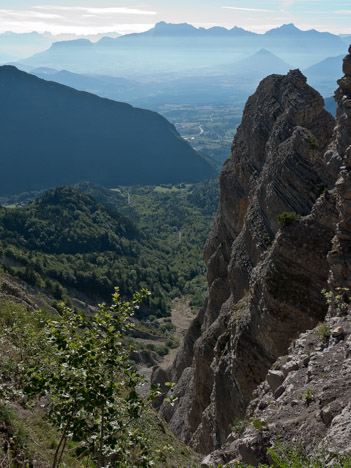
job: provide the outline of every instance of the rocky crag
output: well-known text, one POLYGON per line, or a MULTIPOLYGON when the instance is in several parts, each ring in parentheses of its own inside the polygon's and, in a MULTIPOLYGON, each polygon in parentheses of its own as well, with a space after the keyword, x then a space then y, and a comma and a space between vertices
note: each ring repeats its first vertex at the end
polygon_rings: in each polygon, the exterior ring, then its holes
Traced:
POLYGON ((220 464, 232 466, 236 460, 255 466, 261 463, 270 464, 272 460, 267 449, 272 448, 278 452, 277 447, 294 449, 308 455, 317 454, 326 460, 326 450, 340 455, 351 452, 351 315, 328 317, 322 325, 301 335, 289 349, 288 355, 279 358, 269 371, 265 381, 254 391, 254 398, 249 405, 245 418, 233 425, 233 432, 227 437, 227 442, 223 448, 212 453, 203 460, 201 467, 215 467, 220 464))
POLYGON ((337 156, 342 159, 342 167, 336 185, 336 189, 338 197, 338 204, 339 218, 337 226, 335 238, 333 240, 333 246, 328 256, 331 269, 330 276, 330 284, 334 291, 338 288, 351 288, 351 252, 350 248, 351 236, 351 46, 349 46, 349 54, 344 58, 343 65, 344 76, 338 81, 339 87, 335 93, 335 98, 338 105, 337 114, 337 123, 334 134, 334 139, 330 147, 330 153, 337 156))
MULTIPOLYGON (((343 363, 350 324, 341 324, 331 316, 328 327, 343 327, 343 333, 331 339, 320 348, 316 345, 314 359, 307 338, 316 333, 311 332, 297 341, 290 357, 282 358, 287 353, 292 341, 324 320, 328 307, 321 290, 328 287, 328 277, 332 295, 340 295, 339 287, 350 287, 351 192, 350 101, 351 77, 350 55, 344 59, 344 76, 340 81, 336 96, 339 106, 336 123, 324 109, 322 97, 306 84, 306 78, 296 69, 285 76, 273 75, 262 81, 256 92, 248 101, 232 147, 232 155, 223 167, 220 178, 221 198, 216 221, 205 247, 205 257, 208 269, 208 295, 204 305, 188 331, 181 350, 170 369, 154 369, 153 381, 163 384, 168 380, 175 381, 174 394, 178 399, 173 406, 159 398, 158 406, 174 433, 201 453, 208 453, 223 445, 230 433, 232 449, 225 455, 222 449, 212 461, 228 462, 241 456, 240 447, 250 455, 240 457, 248 464, 266 460, 266 449, 273 440, 280 417, 289 419, 288 407, 294 415, 303 404, 299 394, 308 390, 302 384, 315 383, 313 394, 317 402, 312 418, 318 415, 324 428, 347 407, 340 401, 322 416, 321 411, 329 402, 328 391, 321 375, 315 376, 316 368, 321 369, 324 363, 316 364, 322 353, 328 359, 338 355, 338 364, 325 372, 340 376, 340 389, 350 369, 343 363), (246 444, 233 440, 241 438, 231 431, 235 421, 254 415, 266 422, 270 433, 255 429, 261 439, 246 444), (273 369, 279 376, 273 387, 267 382, 269 369, 275 363, 273 369), (297 383, 293 390, 289 387, 294 379, 294 372, 300 372, 297 383), (269 406, 269 414, 254 413, 269 406), (285 401, 297 400, 297 409, 285 401), (276 406, 267 405, 272 400, 276 406)), ((290 423, 298 431, 298 418, 290 423)))

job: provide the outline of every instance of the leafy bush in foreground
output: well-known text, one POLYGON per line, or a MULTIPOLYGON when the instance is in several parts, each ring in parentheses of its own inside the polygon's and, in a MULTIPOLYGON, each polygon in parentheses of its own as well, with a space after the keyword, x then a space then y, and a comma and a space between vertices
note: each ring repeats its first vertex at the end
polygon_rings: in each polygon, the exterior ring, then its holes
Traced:
POLYGON ((48 321, 45 330, 46 341, 50 344, 49 352, 46 357, 42 356, 27 373, 28 381, 25 392, 32 396, 49 397, 48 405, 48 420, 61 431, 61 437, 55 452, 52 468, 59 467, 67 443, 70 439, 76 444, 75 453, 78 458, 88 459, 97 467, 113 466, 118 467, 132 467, 138 459, 137 466, 149 466, 150 460, 145 436, 132 424, 141 417, 146 402, 137 394, 136 387, 140 382, 140 378, 129 364, 128 357, 130 351, 123 346, 120 339, 132 324, 128 321, 135 309, 150 292, 144 290, 140 293, 136 293, 131 301, 123 303, 117 290, 112 298, 114 303, 111 307, 101 306, 96 314, 88 319, 74 313, 69 309, 64 309, 60 318, 48 321))
MULTIPOLYGON (((168 452, 168 447, 157 450, 151 448, 150 428, 152 416, 148 402, 138 394, 137 387, 142 381, 129 362, 130 348, 123 344, 122 336, 133 325, 130 320, 136 308, 150 294, 146 290, 136 293, 131 301, 123 303, 117 289, 111 307, 101 306, 93 317, 84 317, 66 308, 62 308, 61 315, 47 317, 41 312, 29 312, 15 304, 0 303, 0 346, 5 358, 0 364, 0 395, 6 413, 6 405, 17 401, 28 408, 34 406, 44 408, 45 419, 58 431, 50 464, 52 468, 61 467, 67 451, 74 460, 70 466, 109 467, 127 468, 151 466, 156 459, 162 467, 168 452)), ((6 455, 15 454, 15 447, 22 448, 16 459, 19 463, 25 453, 25 443, 20 447, 12 435, 14 447, 8 445, 6 455)), ((15 434, 13 427, 8 424, 7 432, 15 434)), ((158 393, 157 388, 153 388, 151 399, 158 393)))

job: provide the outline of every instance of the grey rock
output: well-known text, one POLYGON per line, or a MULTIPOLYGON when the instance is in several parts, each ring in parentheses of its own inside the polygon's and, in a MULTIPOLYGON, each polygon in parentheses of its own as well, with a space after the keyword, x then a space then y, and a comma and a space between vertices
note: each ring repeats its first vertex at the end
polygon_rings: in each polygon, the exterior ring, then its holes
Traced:
POLYGON ((324 443, 334 451, 334 452, 343 454, 344 453, 351 453, 351 423, 350 425, 351 417, 351 402, 349 402, 339 415, 335 416, 331 424, 331 427, 327 435, 324 439, 324 443))
POLYGON ((309 355, 303 355, 302 358, 302 364, 305 366, 307 366, 311 358, 311 356, 309 355))
MULTIPOLYGON (((351 318, 349 302, 351 286, 351 116, 349 104, 351 97, 351 45, 343 66, 345 76, 338 81, 339 87, 335 94, 338 105, 336 123, 332 136, 313 98, 301 121, 301 106, 297 105, 288 132, 286 116, 290 114, 289 105, 281 115, 279 109, 283 101, 276 93, 281 78, 276 78, 275 89, 265 96, 265 87, 272 84, 271 78, 263 81, 255 94, 248 102, 232 148, 232 156, 224 166, 221 176, 221 201, 214 229, 207 242, 205 252, 209 273, 209 294, 203 317, 201 336, 194 347, 193 364, 194 382, 203 382, 197 371, 199 362, 203 365, 204 352, 199 360, 198 347, 204 349, 208 338, 218 343, 226 332, 226 355, 209 354, 208 358, 212 375, 209 387, 218 395, 217 401, 225 407, 225 395, 233 401, 232 414, 244 417, 244 407, 249 408, 245 416, 268 422, 265 430, 255 432, 249 427, 229 446, 216 451, 216 462, 224 464, 231 460, 238 460, 255 465, 268 462, 266 448, 273 445, 277 432, 287 445, 303 444, 307 454, 312 454, 320 441, 331 451, 338 453, 351 453, 351 379, 350 344, 351 318), (286 180, 292 148, 302 161, 315 171, 328 188, 328 194, 307 201, 306 192, 308 175, 303 169, 299 178, 290 175, 286 180), (300 220, 280 229, 273 222, 273 209, 280 209, 289 200, 290 207, 284 211, 295 211, 303 215, 300 220), (283 373, 285 392, 284 399, 274 400, 268 381, 254 386, 254 380, 264 381, 270 363, 272 376, 283 373), (322 343, 313 327, 324 320, 336 335, 327 343, 322 343), (317 138, 321 151, 306 152, 302 147, 309 130, 317 138), (275 240, 262 257, 257 241, 263 231, 275 240), (324 299, 320 292, 323 287, 331 290, 330 305, 327 317, 324 299), (306 121, 319 118, 320 133, 306 121), (254 389, 256 403, 249 404, 254 389), (298 333, 304 332, 291 344, 298 333), (280 196, 274 191, 279 186, 280 196)), ((199 405, 200 422, 190 443, 198 450, 208 450, 221 444, 226 421, 216 405, 209 405, 202 411, 199 405)), ((284 85, 294 92, 288 95, 292 104, 297 96, 302 99, 307 98, 306 84, 299 73, 293 71, 284 85)), ((195 384, 191 392, 194 399, 200 390, 195 384)))
POLYGON ((234 434, 233 432, 229 434, 227 438, 227 443, 231 443, 231 442, 235 441, 236 437, 235 432, 234 434))
POLYGON ((298 361, 297 361, 293 360, 295 361, 290 361, 285 364, 282 368, 282 371, 285 377, 290 373, 297 370, 299 368, 299 364, 298 361))
POLYGON ((277 388, 281 386, 285 378, 284 374, 280 371, 270 370, 267 375, 266 379, 273 393, 277 390, 277 388))
POLYGON ((202 460, 200 467, 201 465, 201 468, 210 468, 214 466, 213 456, 209 455, 202 460))
POLYGON ((282 385, 281 386, 277 388, 274 392, 274 398, 277 399, 285 392, 286 388, 282 385))
POLYGON ((351 145, 351 54, 343 62, 344 76, 338 81, 339 87, 335 94, 338 105, 336 125, 324 111, 321 97, 308 87, 302 74, 295 70, 284 76, 275 75, 262 81, 257 91, 248 101, 232 147, 232 155, 225 164, 220 176, 221 198, 216 221, 205 247, 205 258, 208 270, 208 295, 204 305, 185 339, 185 343, 174 364, 167 371, 170 380, 176 380, 180 398, 171 412, 164 403, 159 407, 174 432, 198 451, 205 453, 223 445, 229 433, 232 421, 237 417, 243 418, 248 407, 248 415, 268 422, 268 429, 253 435, 249 428, 229 446, 216 452, 216 463, 246 458, 249 463, 267 462, 265 451, 279 432, 287 443, 301 442, 311 453, 318 440, 324 440, 331 450, 350 450, 351 365, 346 362, 351 352, 347 341, 339 338, 350 334, 347 291, 351 290, 351 145), (346 316, 342 326, 344 333, 333 337, 328 343, 318 343, 313 327, 324 320, 327 309, 321 290, 330 286, 332 295, 327 323, 334 331, 340 324, 333 317, 346 316), (287 225, 279 226, 276 216, 283 212, 296 212, 302 217, 287 225), (287 390, 283 399, 274 400, 272 394, 282 387, 283 380, 287 390), (270 382, 267 373, 270 367, 274 377, 282 373, 281 382, 270 382), (313 391, 314 401, 305 406, 303 397, 313 391), (323 187, 328 187, 328 193, 319 196, 323 187), (250 404, 254 390, 256 403, 250 404), (280 358, 289 351, 289 358, 280 358), (304 333, 291 345, 299 333, 304 333))
POLYGON ((331 410, 331 409, 328 405, 321 410, 321 417, 324 424, 327 425, 332 421, 333 417, 331 410))

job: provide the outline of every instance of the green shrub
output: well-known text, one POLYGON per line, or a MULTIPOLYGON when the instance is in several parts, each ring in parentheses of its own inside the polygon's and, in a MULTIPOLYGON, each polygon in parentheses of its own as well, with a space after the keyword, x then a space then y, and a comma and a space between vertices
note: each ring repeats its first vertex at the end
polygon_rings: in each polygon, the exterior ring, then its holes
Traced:
POLYGON ((307 407, 314 399, 314 394, 312 390, 308 388, 302 396, 302 400, 303 399, 307 407))
POLYGON ((282 212, 277 216, 277 220, 280 225, 286 226, 290 225, 294 222, 298 221, 300 219, 301 215, 295 212, 282 212))
POLYGON ((330 336, 331 332, 331 328, 325 322, 321 324, 316 328, 315 333, 318 338, 321 342, 326 343, 328 340, 330 336))
POLYGON ((318 149, 319 147, 319 145, 318 140, 314 137, 310 139, 310 147, 314 149, 318 149))
MULTIPOLYGON (((340 455, 330 452, 324 445, 317 446, 313 454, 307 455, 303 446, 289 446, 285 444, 281 444, 279 441, 275 443, 273 448, 269 448, 268 452, 274 463, 274 466, 278 468, 322 468, 329 466, 336 468, 351 468, 351 459, 350 455, 340 455)), ((263 468, 264 464, 259 466, 263 468)))
POLYGON ((248 420, 236 418, 235 419, 231 427, 231 430, 239 434, 242 434, 245 430, 248 424, 248 420))
POLYGON ((350 289, 346 287, 336 287, 334 293, 325 289, 321 291, 325 298, 326 298, 327 302, 335 312, 339 315, 345 315, 348 313, 350 298, 350 289))
POLYGON ((148 438, 138 430, 138 423, 147 409, 146 402, 137 393, 136 388, 141 382, 140 378, 130 365, 128 359, 130 349, 123 347, 121 339, 132 325, 130 319, 135 309, 150 293, 146 290, 136 293, 131 301, 123 302, 116 288, 111 307, 101 305, 96 314, 88 319, 66 308, 53 320, 47 320, 43 336, 49 346, 44 356, 39 348, 34 362, 26 371, 27 382, 23 391, 35 400, 39 397, 45 397, 47 401, 47 419, 61 432, 54 456, 52 467, 58 468, 67 447, 73 441, 76 458, 89 461, 91 466, 101 467, 106 466, 111 456, 119 462, 117 466, 134 466, 134 459, 141 459, 145 467, 151 466, 148 438))
POLYGON ((160 356, 164 356, 168 354, 169 352, 169 347, 165 345, 160 345, 162 346, 157 346, 155 350, 160 356))
POLYGON ((26 438, 26 431, 22 424, 18 419, 14 412, 7 406, 0 402, 0 419, 2 427, 1 431, 3 438, 2 442, 3 442, 2 450, 6 455, 6 461, 10 464, 5 466, 17 467, 24 466, 22 467, 32 466, 32 456, 28 448, 26 438))
POLYGON ((262 430, 265 425, 266 427, 266 422, 262 420, 258 419, 253 419, 252 421, 252 425, 258 430, 262 430))

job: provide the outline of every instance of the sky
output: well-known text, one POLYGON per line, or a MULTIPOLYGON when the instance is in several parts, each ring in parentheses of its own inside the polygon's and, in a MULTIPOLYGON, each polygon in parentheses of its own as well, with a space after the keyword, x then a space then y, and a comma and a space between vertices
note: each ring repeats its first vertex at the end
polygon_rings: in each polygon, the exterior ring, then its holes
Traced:
POLYGON ((217 25, 229 28, 236 26, 260 33, 287 23, 293 23, 301 29, 316 29, 320 31, 327 31, 337 34, 351 34, 351 0, 156 0, 0 0, 0 32, 11 31, 17 32, 48 31, 54 34, 66 33, 87 34, 118 32, 122 34, 145 31, 151 28, 159 21, 178 23, 186 22, 194 25, 208 28, 217 25))

